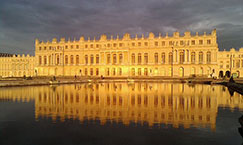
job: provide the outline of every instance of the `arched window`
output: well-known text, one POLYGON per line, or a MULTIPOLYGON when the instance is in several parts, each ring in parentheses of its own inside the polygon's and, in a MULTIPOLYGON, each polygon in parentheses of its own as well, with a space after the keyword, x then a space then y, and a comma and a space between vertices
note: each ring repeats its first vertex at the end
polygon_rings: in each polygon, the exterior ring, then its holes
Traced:
POLYGON ((97 54, 96 57, 96 64, 99 64, 99 54, 97 54))
POLYGON ((112 72, 114 77, 116 74, 116 68, 113 68, 112 72))
POLYGON ((158 53, 155 53, 154 56, 154 61, 157 65, 158 61, 158 53))
POLYGON ((173 61, 173 55, 171 51, 169 54, 169 63, 171 64, 173 61))
POLYGON ((44 56, 44 65, 48 64, 47 63, 47 58, 48 57, 44 56))
POLYGON ((43 57, 39 56, 39 65, 43 64, 42 63, 42 58, 43 57))
POLYGON ((119 74, 121 77, 122 73, 122 68, 117 69, 119 70, 119 74))
POLYGON ((88 55, 85 55, 85 64, 88 64, 88 55))
POLYGON ((133 77, 134 75, 135 77, 135 68, 132 68, 131 72, 133 77))
POLYGON ((203 52, 199 52, 199 63, 203 63, 203 52))
POLYGON ((208 51, 207 54, 207 63, 211 63, 211 52, 208 51))
POLYGON ((109 68, 107 68, 106 71, 106 75, 109 76, 110 74, 109 68))
POLYGON ((116 64, 117 62, 116 54, 113 54, 113 64, 116 64))
POLYGON ((141 68, 138 68, 138 75, 141 76, 142 74, 141 68))
POLYGON ((193 63, 194 65, 195 61, 195 52, 192 52, 191 55, 191 63, 193 63))
POLYGON ((90 68, 90 76, 93 76, 93 68, 90 68))
POLYGON ((51 64, 51 55, 49 55, 49 59, 48 62, 50 66, 51 64))
POLYGON ((148 62, 148 53, 145 53, 144 56, 144 63, 147 64, 148 62))
POLYGON ((110 64, 110 54, 107 54, 107 64, 110 64))
POLYGON ((142 58, 140 57, 142 57, 140 52, 139 54, 138 52, 138 64, 141 64, 142 62, 142 58))
POLYGON ((96 76, 100 75, 99 74, 99 68, 96 68, 96 76))
POLYGON ((119 63, 121 64, 123 61, 123 55, 121 54, 119 54, 119 63))
POLYGON ((94 62, 94 58, 92 54, 90 57, 90 64, 93 64, 94 62))
POLYGON ((76 63, 78 66, 79 62, 79 55, 76 55, 76 63))
POLYGON ((59 55, 57 55, 57 63, 56 61, 57 65, 59 65, 60 61, 59 55))
POLYGON ((148 69, 146 68, 144 68, 144 75, 147 76, 148 76, 148 69))
POLYGON ((132 61, 132 64, 135 64, 135 54, 133 53, 131 57, 132 61))
POLYGON ((73 64, 74 64, 74 59, 72 54, 70 57, 70 63, 73 64))
POLYGON ((161 55, 161 57, 162 61, 161 61, 163 65, 165 62, 165 55, 164 51, 161 55))
POLYGON ((180 52, 180 64, 183 64, 184 62, 184 57, 185 59, 184 52, 180 52))

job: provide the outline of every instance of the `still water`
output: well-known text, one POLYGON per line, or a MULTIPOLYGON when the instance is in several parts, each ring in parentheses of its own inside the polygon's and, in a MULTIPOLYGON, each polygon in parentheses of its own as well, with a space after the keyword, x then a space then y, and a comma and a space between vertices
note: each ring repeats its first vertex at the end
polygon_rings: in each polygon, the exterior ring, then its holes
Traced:
POLYGON ((238 131, 239 124, 238 119, 243 113, 243 96, 235 92, 232 97, 226 88, 221 86, 177 84, 163 83, 101 83, 97 84, 84 84, 72 85, 4 88, 0 88, 0 145, 37 145, 41 144, 64 145, 87 145, 91 144, 106 145, 114 145, 112 144, 124 145, 145 144, 143 145, 163 144, 173 145, 177 144, 202 145, 216 144, 223 145, 241 145, 243 141, 238 131))

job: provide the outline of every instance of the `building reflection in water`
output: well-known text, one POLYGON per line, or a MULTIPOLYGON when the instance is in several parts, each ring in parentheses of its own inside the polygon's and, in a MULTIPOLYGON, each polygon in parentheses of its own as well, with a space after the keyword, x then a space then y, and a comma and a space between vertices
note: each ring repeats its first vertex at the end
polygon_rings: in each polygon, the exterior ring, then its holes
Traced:
POLYGON ((199 85, 191 86, 187 84, 146 83, 134 83, 130 84, 124 83, 102 83, 98 84, 90 84, 68 85, 50 87, 46 86, 36 87, 16 88, 0 89, 0 101, 35 101, 35 116, 36 120, 41 117, 51 117, 55 122, 58 117, 61 121, 72 118, 80 120, 81 122, 87 120, 99 120, 101 124, 105 124, 108 120, 114 122, 121 122, 126 125, 128 125, 132 122, 149 125, 150 127, 156 124, 160 124, 171 125, 176 128, 180 126, 187 128, 192 126, 197 127, 209 127, 213 130, 215 130, 218 107, 228 107, 232 109, 236 108, 243 109, 243 102, 242 95, 236 93, 231 97, 224 86, 199 85))

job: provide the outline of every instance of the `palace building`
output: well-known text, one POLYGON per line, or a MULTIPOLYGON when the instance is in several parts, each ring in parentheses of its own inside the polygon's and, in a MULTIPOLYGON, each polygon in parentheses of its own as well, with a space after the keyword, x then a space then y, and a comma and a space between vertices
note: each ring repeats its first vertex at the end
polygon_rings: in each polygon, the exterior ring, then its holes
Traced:
MULTIPOLYGON (((243 77, 243 47, 238 51, 232 49, 229 51, 219 51, 217 40, 216 30, 214 30, 209 34, 205 33, 200 36, 197 32, 194 36, 189 32, 185 32, 183 36, 178 32, 174 32, 172 36, 158 34, 160 35, 156 37, 153 33, 149 33, 148 38, 143 35, 140 37, 137 36, 133 38, 127 33, 120 38, 119 36, 109 38, 105 35, 101 35, 99 39, 92 39, 85 40, 83 36, 78 40, 66 40, 63 38, 59 41, 55 38, 51 41, 44 42, 36 39, 35 44, 35 48, 34 67, 26 73, 18 73, 6 64, 4 57, 0 58, 0 76, 4 77, 19 76, 26 74, 32 76, 81 76, 98 77, 102 76, 107 77, 176 77, 188 77, 192 75, 196 76, 207 77, 213 74, 221 77, 233 74, 237 75, 239 77, 243 77), (5 73, 7 72, 15 72, 17 73, 5 73)), ((9 61, 14 57, 8 57, 9 61)))
POLYGON ((35 64, 36 60, 34 56, 26 55, 14 55, 10 54, 6 55, 6 54, 4 55, 0 55, 0 77, 17 77, 30 76, 34 76, 34 70, 36 65, 35 64))

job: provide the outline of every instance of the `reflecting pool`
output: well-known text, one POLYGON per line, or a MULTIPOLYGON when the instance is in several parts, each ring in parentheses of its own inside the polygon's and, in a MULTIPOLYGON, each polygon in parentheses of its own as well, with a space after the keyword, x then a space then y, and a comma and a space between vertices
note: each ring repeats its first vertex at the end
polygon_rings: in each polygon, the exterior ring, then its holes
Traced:
POLYGON ((130 145, 137 144, 194 144, 201 145, 208 144, 236 144, 241 145, 243 141, 238 131, 239 124, 237 119, 243 114, 243 96, 237 93, 230 94, 226 87, 215 85, 215 86, 196 84, 198 85, 163 83, 92 83, 88 84, 65 85, 55 86, 42 86, 7 88, 0 88, 0 145, 21 144, 26 145, 51 144, 66 145, 89 144, 102 144, 106 145, 113 144, 130 145))

